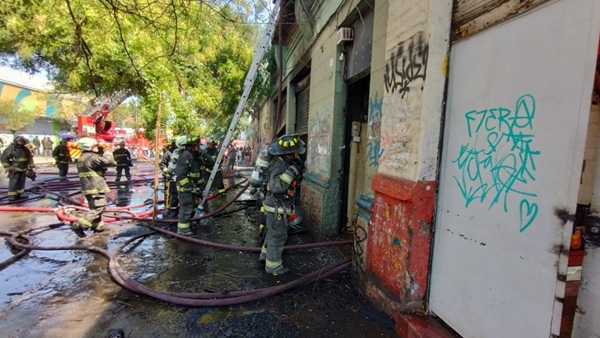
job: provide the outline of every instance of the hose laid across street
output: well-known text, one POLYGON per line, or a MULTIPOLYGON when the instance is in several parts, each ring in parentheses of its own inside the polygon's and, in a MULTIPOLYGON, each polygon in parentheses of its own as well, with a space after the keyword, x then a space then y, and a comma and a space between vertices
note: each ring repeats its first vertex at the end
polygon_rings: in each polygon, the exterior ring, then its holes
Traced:
MULTIPOLYGON (((58 190, 68 190, 77 182, 59 182, 53 183, 47 181, 43 184, 36 184, 28 191, 33 192, 48 194, 58 197, 61 207, 55 208, 45 207, 11 206, 0 203, 0 211, 35 212, 54 212, 62 223, 58 224, 37 227, 17 232, 0 232, 0 236, 6 237, 9 244, 18 251, 15 255, 0 264, 0 271, 9 266, 33 250, 64 250, 87 251, 97 253, 108 259, 109 272, 114 281, 127 290, 173 304, 185 306, 222 306, 238 304, 258 300, 300 286, 315 282, 350 267, 351 262, 346 260, 329 265, 293 281, 277 286, 241 291, 218 293, 182 293, 154 290, 143 285, 132 278, 119 264, 118 255, 130 244, 151 235, 155 235, 159 233, 192 243, 209 247, 230 250, 248 252, 260 252, 262 248, 232 245, 212 242, 181 235, 157 226, 151 226, 153 210, 149 210, 137 213, 131 210, 154 204, 152 200, 126 207, 107 208, 105 213, 114 214, 113 218, 105 218, 103 222, 115 222, 125 220, 135 221, 154 231, 132 237, 122 244, 112 253, 105 249, 89 245, 53 246, 43 246, 33 245, 31 235, 59 227, 67 223, 78 220, 67 215, 68 209, 79 210, 87 210, 84 204, 71 199, 78 191, 67 196, 56 192, 58 190), (68 201, 71 205, 63 203, 68 201)), ((245 178, 240 182, 227 188, 229 189, 246 182, 233 198, 212 212, 191 219, 197 221, 218 215, 237 200, 250 185, 245 178)), ((352 244, 352 240, 346 241, 325 242, 286 246, 285 251, 352 244)), ((115 184, 140 184, 148 182, 152 179, 141 179, 128 182, 107 182, 115 184)), ((161 223, 177 223, 175 219, 161 219, 161 223)), ((215 194, 210 196, 207 200, 219 196, 215 194)), ((165 201, 156 201, 157 205, 165 201)))

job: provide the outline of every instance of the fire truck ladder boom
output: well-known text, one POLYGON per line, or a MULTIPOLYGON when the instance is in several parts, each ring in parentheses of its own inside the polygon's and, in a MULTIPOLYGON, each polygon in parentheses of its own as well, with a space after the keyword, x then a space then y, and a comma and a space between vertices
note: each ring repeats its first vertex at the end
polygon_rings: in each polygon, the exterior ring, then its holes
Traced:
POLYGON ((103 98, 97 102, 93 105, 87 108, 83 111, 81 115, 91 115, 96 111, 101 109, 104 104, 108 105, 108 110, 109 112, 113 110, 118 106, 130 96, 130 92, 127 90, 120 90, 115 92, 110 95, 103 98))
POLYGON ((255 81, 260 63, 271 41, 276 22, 276 18, 280 8, 280 4, 281 0, 277 0, 269 17, 268 23, 264 35, 258 45, 248 73, 245 80, 242 95, 235 112, 226 136, 221 146, 221 148, 204 191, 202 200, 199 206, 203 206, 210 190, 216 174, 223 158, 224 152, 231 139, 249 95, 255 81))

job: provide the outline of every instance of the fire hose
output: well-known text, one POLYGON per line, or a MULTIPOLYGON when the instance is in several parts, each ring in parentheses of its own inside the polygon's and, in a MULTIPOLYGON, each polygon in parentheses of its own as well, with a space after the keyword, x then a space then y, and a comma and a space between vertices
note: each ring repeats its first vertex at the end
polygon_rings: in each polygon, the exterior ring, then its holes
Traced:
MULTIPOLYGON (((83 245, 61 246, 40 246, 32 245, 31 233, 46 231, 63 225, 67 222, 73 222, 77 220, 66 215, 67 209, 88 210, 83 204, 74 200, 70 197, 78 192, 66 196, 52 191, 58 186, 66 186, 70 184, 54 184, 50 190, 46 184, 36 184, 32 190, 39 191, 58 197, 60 202, 67 201, 77 205, 63 206, 57 208, 41 207, 25 207, 0 205, 0 211, 54 212, 62 224, 50 225, 29 229, 19 232, 0 232, 0 236, 6 237, 9 244, 14 248, 19 250, 14 256, 0 263, 0 271, 25 256, 32 250, 67 250, 90 251, 101 255, 108 259, 109 272, 114 281, 127 290, 177 305, 190 306, 221 306, 239 304, 264 298, 300 286, 315 282, 350 267, 351 261, 345 260, 322 268, 291 282, 276 286, 259 289, 222 293, 178 293, 151 289, 134 280, 120 265, 117 256, 127 246, 137 240, 159 233, 196 244, 214 248, 248 252, 260 252, 261 248, 222 244, 180 235, 174 232, 152 225, 152 219, 148 218, 155 210, 151 210, 135 213, 131 209, 152 205, 154 201, 148 201, 127 207, 107 208, 106 212, 115 214, 112 218, 105 218, 104 222, 114 222, 124 220, 136 221, 154 231, 132 237, 111 253, 104 249, 95 246, 83 245)), ((284 247, 285 251, 352 244, 352 241, 336 241, 305 244, 284 247)), ((232 199, 214 211, 192 219, 192 221, 197 221, 218 215, 237 200, 249 186, 248 181, 232 199)), ((176 223, 178 220, 162 219, 162 223, 176 223)), ((247 179, 234 185, 230 186, 228 190, 247 181, 247 179)), ((131 180, 141 184, 148 180, 131 180)), ((214 194, 208 198, 215 198, 220 194, 214 194)), ((157 205, 165 201, 156 201, 157 205)))

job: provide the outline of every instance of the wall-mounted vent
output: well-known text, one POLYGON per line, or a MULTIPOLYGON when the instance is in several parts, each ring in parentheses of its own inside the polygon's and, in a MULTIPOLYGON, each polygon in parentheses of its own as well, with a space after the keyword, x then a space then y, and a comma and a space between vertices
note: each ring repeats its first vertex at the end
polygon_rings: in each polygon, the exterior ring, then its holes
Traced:
POLYGON ((351 28, 341 27, 337 32, 337 44, 339 44, 343 42, 348 42, 353 41, 353 29, 351 28))

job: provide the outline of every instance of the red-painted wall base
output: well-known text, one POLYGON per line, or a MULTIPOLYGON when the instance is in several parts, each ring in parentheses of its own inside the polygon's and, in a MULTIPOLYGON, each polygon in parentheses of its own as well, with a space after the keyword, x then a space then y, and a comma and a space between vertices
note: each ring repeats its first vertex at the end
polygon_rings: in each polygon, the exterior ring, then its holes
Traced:
POLYGON ((436 186, 435 182, 416 182, 379 173, 373 177, 372 188, 375 193, 375 200, 371 210, 373 214, 368 231, 368 239, 366 263, 366 272, 384 285, 402 303, 423 303, 426 291, 429 268, 431 230, 433 217, 436 186))

